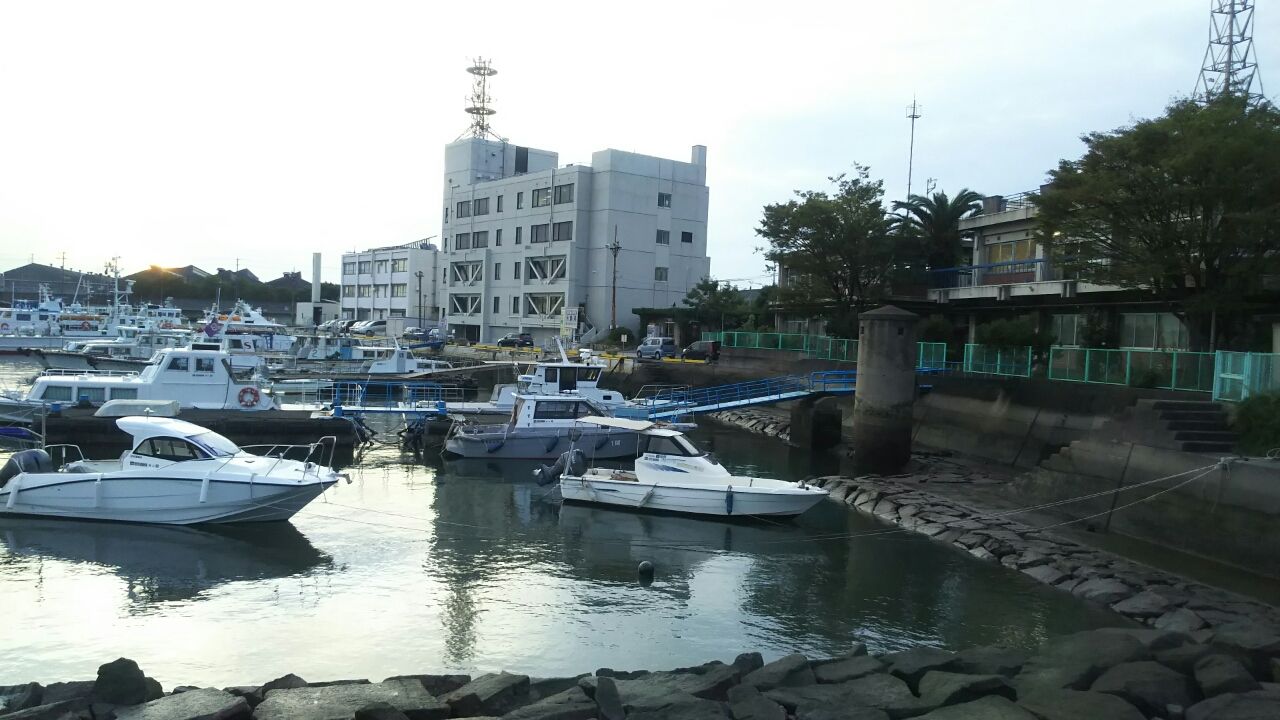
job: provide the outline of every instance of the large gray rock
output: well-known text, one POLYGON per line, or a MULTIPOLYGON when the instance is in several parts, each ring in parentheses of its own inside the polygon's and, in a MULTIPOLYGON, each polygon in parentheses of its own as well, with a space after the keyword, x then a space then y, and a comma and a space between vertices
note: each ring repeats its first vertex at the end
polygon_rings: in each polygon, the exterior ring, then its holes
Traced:
POLYGON ((99 667, 92 694, 92 701, 114 705, 136 705, 144 702, 148 699, 149 689, 145 676, 133 659, 119 658, 99 667))
POLYGON ((1188 633, 1204 628, 1208 625, 1203 618, 1194 611, 1187 608, 1176 608, 1166 612, 1154 620, 1152 625, 1156 628, 1188 633))
POLYGON ((1225 650, 1230 654, 1237 654, 1248 661, 1251 672, 1259 677, 1265 677, 1269 671, 1269 662, 1271 658, 1280 657, 1280 635, 1265 627, 1250 623, 1239 623, 1214 628, 1212 645, 1225 650))
POLYGON ((1102 628, 1093 632, 1108 635, 1123 635, 1135 639, 1151 652, 1155 652, 1179 646, 1193 641, 1189 634, 1165 629, 1137 628, 1102 628))
POLYGON ((615 681, 611 678, 602 677, 596 679, 593 698, 598 708, 600 720, 625 720, 625 710, 615 681))
POLYGON ((1037 720, 1036 716, 1002 696, 993 695, 970 702, 940 708, 921 716, 918 720, 1037 720))
POLYGON ((1151 590, 1145 590, 1139 593, 1112 605, 1112 609, 1119 613, 1130 617, 1143 618, 1150 618, 1159 617, 1175 606, 1173 601, 1161 594, 1151 590))
POLYGON ((853 681, 837 684, 796 687, 784 687, 769 691, 765 695, 794 713, 804 710, 863 707, 877 708, 884 711, 892 718, 908 717, 920 714, 934 708, 913 695, 903 680, 889 674, 874 674, 853 681))
POLYGON ((1215 652, 1211 646, 1198 643, 1188 643, 1177 647, 1156 652, 1155 659, 1162 664, 1189 676, 1194 673, 1194 666, 1202 658, 1215 652))
POLYGON ((1163 715, 1168 705, 1187 707, 1197 698, 1195 690, 1189 678, 1154 661, 1140 661, 1118 665, 1107 670, 1092 684, 1091 691, 1116 695, 1137 707, 1148 716, 1163 715))
POLYGON ((482 715, 500 715, 522 704, 527 694, 530 682, 528 676, 502 672, 487 674, 474 679, 469 683, 449 693, 441 698, 453 711, 454 716, 482 715))
POLYGON ((764 666, 762 654, 758 652, 747 652, 738 655, 731 664, 740 670, 740 675, 744 676, 764 666))
POLYGON ((1220 654, 1206 655, 1195 663, 1193 671, 1196 682, 1205 698, 1210 698, 1225 693, 1243 693, 1261 689, 1261 686, 1240 661, 1234 657, 1220 654))
POLYGON ((812 670, 817 683, 840 683, 859 678, 872 673, 884 671, 887 666, 876 658, 864 655, 845 659, 819 665, 812 670))
POLYGON ((550 696, 532 704, 513 710, 502 716, 506 720, 591 720, 598 717, 598 708, 596 703, 584 693, 582 689, 576 686, 555 695, 550 696))
POLYGON ((396 680, 379 683, 358 683, 322 686, 313 684, 307 687, 272 690, 254 711, 254 720, 350 720, 358 709, 377 702, 385 702, 414 720, 431 720, 450 717, 450 707, 429 694, 416 680, 396 680))
POLYGON ((1088 690, 1093 681, 1107 669, 1126 662, 1146 660, 1151 657, 1150 651, 1137 639, 1125 633, 1113 633, 1094 630, 1081 632, 1052 639, 1042 646, 1039 653, 1030 659, 1012 681, 1020 697, 1045 691, 1068 690, 1088 690))
POLYGON ((928 705, 941 706, 965 703, 990 695, 999 695, 1011 700, 1015 698, 1014 690, 1002 675, 975 675, 937 671, 930 671, 923 676, 919 684, 919 696, 928 705))
POLYGON ((397 709, 389 704, 384 702, 376 702, 365 706, 356 711, 355 716, 355 720, 408 720, 408 717, 397 709))
POLYGON ((1144 715, 1135 707, 1119 697, 1103 693, 1068 690, 1046 690, 1024 697, 1020 696, 1019 704, 1042 720, 1145 720, 1144 715))
POLYGON ((668 705, 658 710, 644 711, 628 714, 628 720, 722 720, 729 717, 724 707, 721 703, 709 700, 699 699, 691 699, 668 705))
MULTIPOLYGON (((686 704, 693 699, 724 700, 730 688, 737 684, 739 673, 737 666, 711 663, 685 672, 660 672, 648 673, 628 679, 613 678, 624 707, 630 712, 658 710, 678 701, 686 704)), ((587 677, 579 681, 589 695, 593 695, 601 677, 587 677)))
POLYGON ((43 686, 35 681, 21 685, 0 686, 0 714, 36 707, 47 702, 43 700, 43 686))
POLYGON ((291 673, 268 682, 244 696, 251 707, 255 707, 263 702, 269 692, 280 689, 294 689, 308 686, 307 682, 299 676, 291 673))
POLYGON ((1011 677, 1017 674, 1029 658, 1029 653, 1025 650, 995 646, 982 646, 963 650, 958 653, 959 661, 955 669, 959 672, 978 675, 995 674, 1011 677))
POLYGON ((461 674, 451 675, 421 674, 413 674, 389 677, 384 681, 404 680, 408 679, 418 681, 428 693, 437 696, 445 695, 469 683, 472 679, 470 675, 461 674))
POLYGON ((1073 594, 1086 600, 1107 606, 1117 603, 1131 596, 1134 592, 1127 585, 1120 581, 1112 578, 1093 577, 1086 580, 1072 589, 1073 594))
POLYGON ((74 681, 54 683, 44 686, 42 694, 42 703, 49 704, 78 699, 90 699, 95 682, 91 680, 85 681, 74 681))
POLYGON ((754 687, 762 691, 783 687, 803 686, 813 684, 816 680, 807 658, 801 654, 790 654, 768 664, 742 678, 742 684, 754 687))
POLYGON ((728 693, 728 700, 730 707, 730 713, 735 720, 785 720, 786 712, 782 706, 763 696, 754 686, 740 685, 730 689, 728 693))
POLYGON ((1022 572, 1046 584, 1055 585, 1071 576, 1069 574, 1050 564, 1041 564, 1043 565, 1032 566, 1024 568, 1022 572))
POLYGON ((251 709, 245 698, 237 697, 214 688, 204 688, 156 699, 140 705, 115 708, 116 720, 241 720, 249 717, 251 709))
POLYGON ((862 707, 840 708, 824 708, 814 707, 802 710, 795 715, 795 720, 890 720, 889 715, 880 709, 862 707))
POLYGON ((22 710, 18 710, 8 713, 0 712, 4 720, 76 720, 89 717, 90 704, 86 698, 76 698, 69 700, 44 704, 22 710))
POLYGON ((883 660, 890 664, 890 673, 906 681, 913 689, 924 674, 932 670, 950 671, 958 667, 960 660, 955 653, 937 648, 922 646, 882 656, 883 660))
POLYGON ((1186 720, 1273 720, 1280 717, 1280 691, 1261 690, 1238 694, 1234 693, 1223 694, 1203 701, 1187 709, 1185 716, 1186 720))

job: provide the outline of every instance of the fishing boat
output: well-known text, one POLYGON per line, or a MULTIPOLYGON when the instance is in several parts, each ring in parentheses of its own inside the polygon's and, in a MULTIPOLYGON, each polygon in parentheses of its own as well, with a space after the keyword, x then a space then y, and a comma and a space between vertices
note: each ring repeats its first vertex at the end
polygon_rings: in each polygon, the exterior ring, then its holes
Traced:
POLYGON ((251 336, 256 339, 254 345, 258 352, 273 353, 286 353, 292 351, 296 338, 291 334, 286 326, 266 318, 262 313, 260 308, 254 308, 242 300, 237 300, 230 311, 218 311, 216 306, 207 312, 200 326, 200 330, 208 340, 217 340, 224 337, 238 337, 251 336))
POLYGON ((116 420, 117 426, 131 437, 131 449, 115 460, 88 460, 76 445, 58 445, 16 453, 0 471, 0 516, 17 515, 179 525, 287 520, 341 477, 330 466, 336 438, 302 446, 275 446, 264 455, 252 454, 226 438, 201 426, 172 418, 128 416, 116 420), (72 461, 56 468, 50 450, 72 461), (284 456, 294 447, 301 452, 301 459, 288 459, 284 456))
POLYGON ((35 350, 31 353, 47 369, 83 370, 140 370, 154 355, 158 349, 182 347, 191 343, 191 333, 185 330, 159 327, 154 320, 140 326, 120 326, 116 328, 116 337, 108 339, 76 339, 67 341, 61 350, 35 350))
POLYGON ((444 443, 444 451, 467 458, 502 458, 553 459, 570 446, 578 448, 588 457, 597 459, 635 457, 638 437, 634 430, 623 427, 580 423, 579 419, 589 416, 606 415, 607 411, 593 401, 573 395, 517 394, 508 422, 500 424, 472 424, 464 420, 455 423, 444 443))
POLYGON ((517 394, 567 395, 581 397, 605 409, 610 416, 645 418, 654 406, 652 402, 628 400, 621 391, 601 388, 599 382, 606 367, 600 362, 572 362, 563 356, 559 361, 537 362, 525 373, 519 375, 515 384, 500 384, 493 387, 489 400, 481 402, 452 402, 447 405, 448 412, 472 418, 510 416, 517 394))
POLYGON ((558 481, 562 498, 568 502, 596 503, 624 508, 727 517, 783 517, 801 515, 827 496, 826 490, 805 483, 732 475, 711 454, 700 451, 680 430, 650 422, 616 417, 583 417, 581 423, 632 432, 639 438, 638 455, 633 470, 588 468, 586 455, 576 448, 563 453, 554 466, 539 469, 535 474, 543 485, 558 481))

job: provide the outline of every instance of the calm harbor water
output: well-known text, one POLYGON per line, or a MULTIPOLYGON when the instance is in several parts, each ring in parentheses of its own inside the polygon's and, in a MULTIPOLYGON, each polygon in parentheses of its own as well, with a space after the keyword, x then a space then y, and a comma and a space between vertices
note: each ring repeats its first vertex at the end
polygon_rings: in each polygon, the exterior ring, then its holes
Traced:
MULTIPOLYGON (((770 659, 796 650, 815 656, 839 653, 856 639, 882 650, 923 643, 956 647, 995 642, 1026 646, 1049 635, 1124 621, 1025 577, 907 534, 849 537, 887 527, 826 502, 795 522, 747 525, 560 505, 530 478, 531 462, 414 459, 391 446, 378 446, 351 468, 354 483, 339 485, 286 524, 200 529, 0 518, 0 604, 5 614, 0 684, 91 678, 100 662, 129 656, 164 684, 223 685, 258 682, 292 671, 308 679, 371 678, 414 672, 512 670, 542 676, 575 674, 600 668, 671 668, 758 650, 770 659), (644 559, 656 564, 656 580, 648 588, 636 583, 635 566, 644 559)), ((704 426, 694 435, 734 472, 793 478, 835 470, 820 460, 738 431, 704 426)), ((0 386, 34 374, 34 365, 0 361, 0 386)))

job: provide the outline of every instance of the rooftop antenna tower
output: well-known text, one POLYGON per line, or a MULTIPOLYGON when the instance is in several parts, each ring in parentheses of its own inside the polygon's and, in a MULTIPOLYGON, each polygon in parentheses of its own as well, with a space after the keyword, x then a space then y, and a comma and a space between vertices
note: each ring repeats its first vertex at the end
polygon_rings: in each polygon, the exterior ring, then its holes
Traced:
POLYGON ((911 122, 909 153, 908 179, 907 190, 907 200, 911 198, 914 147, 914 129, 916 122, 921 116, 921 108, 913 95, 913 103, 906 108, 906 116, 911 122))
POLYGON ((476 58, 467 70, 473 77, 472 91, 467 100, 468 105, 464 111, 473 117, 469 130, 473 138, 482 139, 490 137, 497 138, 490 128, 489 117, 497 112, 490 106, 492 101, 488 92, 488 79, 498 72, 491 67, 490 61, 483 58, 476 58))
POLYGON ((1253 45, 1253 19, 1255 2, 1251 0, 1211 0, 1211 23, 1209 39, 1194 95, 1197 102, 1206 103, 1220 96, 1230 95, 1244 98, 1248 104, 1258 104, 1264 100, 1262 84, 1253 45))

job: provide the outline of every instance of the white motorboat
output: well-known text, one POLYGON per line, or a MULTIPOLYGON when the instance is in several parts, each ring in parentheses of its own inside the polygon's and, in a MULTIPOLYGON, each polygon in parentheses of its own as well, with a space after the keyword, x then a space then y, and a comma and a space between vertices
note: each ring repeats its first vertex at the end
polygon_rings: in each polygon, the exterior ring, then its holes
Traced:
POLYGON ((327 438, 308 446, 274 446, 264 455, 251 454, 223 436, 194 424, 171 418, 130 416, 116 420, 119 428, 132 436, 132 449, 116 460, 86 460, 77 445, 59 445, 16 453, 0 471, 0 517, 15 515, 185 525, 191 524, 275 521, 289 518, 341 477, 330 467, 334 443, 327 438), (77 459, 56 469, 49 450, 77 459), (297 447, 304 455, 301 460, 286 459, 285 454, 297 447))
POLYGON ((286 326, 266 318, 262 313, 260 308, 254 308, 242 300, 237 300, 232 309, 226 312, 220 312, 215 307, 206 314, 199 330, 210 340, 215 340, 225 337, 238 337, 251 336, 256 339, 255 346, 259 352, 269 352, 284 353, 291 351, 296 339, 286 326))
POLYGON ((500 424, 484 424, 456 423, 444 443, 444 449, 451 454, 472 458, 495 458, 548 459, 555 458, 568 447, 578 447, 590 458, 627 458, 636 456, 637 434, 626 427, 612 426, 578 422, 583 417, 607 414, 606 410, 589 400, 572 395, 531 395, 517 394, 508 422, 500 424))
POLYGON ((827 496, 826 490, 805 483, 732 475, 709 454, 699 451, 681 431, 646 421, 612 417, 584 417, 579 421, 607 428, 627 429, 639 435, 639 455, 632 471, 602 468, 586 468, 586 457, 576 449, 563 454, 555 466, 536 471, 540 481, 546 483, 558 480, 562 499, 571 502, 595 503, 626 508, 729 517, 782 517, 802 514, 827 496))
POLYGON ((601 388, 598 384, 606 367, 600 362, 576 363, 563 358, 559 361, 538 362, 526 373, 519 375, 515 384, 500 384, 494 387, 488 402, 451 402, 447 404, 447 412, 468 417, 491 416, 509 416, 514 408, 517 394, 544 395, 564 394, 584 398, 615 416, 645 418, 653 406, 649 403, 627 400, 621 391, 601 388))

